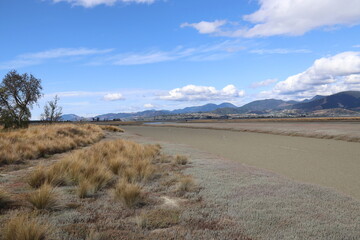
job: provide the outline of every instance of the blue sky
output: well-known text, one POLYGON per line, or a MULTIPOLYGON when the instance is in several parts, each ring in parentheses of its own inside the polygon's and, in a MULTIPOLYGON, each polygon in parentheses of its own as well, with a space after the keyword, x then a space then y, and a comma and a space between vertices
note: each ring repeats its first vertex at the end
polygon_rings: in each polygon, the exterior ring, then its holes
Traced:
POLYGON ((42 80, 44 96, 33 110, 33 119, 39 118, 44 103, 58 94, 64 113, 73 113, 83 116, 91 116, 111 112, 131 112, 149 109, 173 109, 208 103, 231 102, 239 106, 252 100, 269 98, 300 99, 311 97, 316 94, 329 94, 345 90, 360 90, 360 0, 305 0, 301 1, 283 0, 66 0, 0 0, 0 77, 15 68, 19 73, 30 73, 42 80))

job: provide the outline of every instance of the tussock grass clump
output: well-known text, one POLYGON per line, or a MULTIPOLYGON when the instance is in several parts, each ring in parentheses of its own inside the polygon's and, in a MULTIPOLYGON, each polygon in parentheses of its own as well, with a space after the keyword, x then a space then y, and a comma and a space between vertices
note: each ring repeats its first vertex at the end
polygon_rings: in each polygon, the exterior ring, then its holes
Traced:
POLYGON ((86 198, 92 196, 96 191, 96 187, 89 181, 85 179, 84 178, 79 184, 77 188, 77 195, 81 198, 86 198))
POLYGON ((26 214, 19 214, 13 216, 10 220, 4 227, 2 231, 3 236, 2 240, 45 240, 47 235, 48 226, 41 224, 37 219, 30 216, 26 214))
POLYGON ((116 126, 106 125, 99 125, 101 128, 102 129, 106 131, 115 132, 123 132, 125 131, 121 128, 116 126))
POLYGON ((1 131, 0 134, 0 159, 0 165, 7 164, 17 163, 27 159, 35 159, 52 154, 64 152, 75 148, 79 146, 84 146, 95 142, 101 139, 105 135, 99 126, 88 124, 81 125, 69 124, 54 124, 52 125, 41 125, 31 126, 27 129, 14 130, 10 131, 1 131))
POLYGON ((195 186, 195 183, 192 177, 190 176, 183 176, 179 181, 178 188, 176 189, 180 192, 185 193, 183 192, 188 192, 193 190, 195 186))
POLYGON ((175 163, 179 165, 186 165, 188 162, 188 158, 185 156, 181 155, 177 155, 174 160, 175 163))
POLYGON ((8 207, 12 202, 10 194, 6 191, 4 189, 0 188, 0 209, 4 209, 8 207))
POLYGON ((149 229, 149 230, 163 228, 167 228, 175 225, 179 223, 180 221, 180 210, 176 209, 155 209, 147 212, 143 212, 137 219, 137 223, 139 227, 149 229))
POLYGON ((49 167, 40 167, 34 170, 27 179, 31 187, 38 188, 45 184, 50 184, 54 186, 65 185, 77 185, 77 193, 80 198, 88 197, 93 195, 98 191, 114 184, 117 179, 123 179, 130 183, 139 183, 151 180, 155 173, 155 168, 153 162, 154 159, 159 157, 160 153, 160 146, 156 145, 141 145, 133 142, 122 140, 114 140, 97 143, 86 149, 82 149, 67 155, 66 157, 49 167))
POLYGON ((42 210, 50 210, 58 208, 59 206, 58 200, 58 196, 54 189, 51 185, 47 184, 43 184, 41 187, 28 195, 27 200, 35 209, 42 210))
POLYGON ((114 195, 114 199, 119 201, 124 204, 124 206, 131 208, 134 207, 139 204, 143 200, 143 196, 141 190, 141 189, 138 185, 126 182, 127 181, 121 180, 115 187, 113 191, 114 195))

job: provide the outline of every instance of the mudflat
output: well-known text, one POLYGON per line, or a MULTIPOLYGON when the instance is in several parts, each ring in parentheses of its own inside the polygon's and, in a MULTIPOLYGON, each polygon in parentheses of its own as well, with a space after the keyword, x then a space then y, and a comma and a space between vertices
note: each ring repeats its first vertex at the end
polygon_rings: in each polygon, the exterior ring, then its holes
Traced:
POLYGON ((350 142, 328 139, 322 139, 287 136, 268 134, 205 129, 198 129, 167 127, 143 126, 126 126, 124 130, 137 134, 159 140, 180 144, 185 144, 245 164, 272 171, 298 181, 315 184, 335 189, 338 192, 360 199, 360 144, 355 142, 350 142))

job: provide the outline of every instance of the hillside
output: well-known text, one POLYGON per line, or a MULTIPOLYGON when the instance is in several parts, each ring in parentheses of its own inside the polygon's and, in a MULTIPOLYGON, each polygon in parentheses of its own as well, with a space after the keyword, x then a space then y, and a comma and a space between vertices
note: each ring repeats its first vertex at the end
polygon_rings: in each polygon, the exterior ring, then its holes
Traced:
POLYGON ((339 108, 351 110, 360 110, 360 91, 345 91, 347 92, 342 92, 328 96, 323 97, 309 102, 294 104, 291 109, 299 109, 307 112, 325 109, 330 109, 339 108))

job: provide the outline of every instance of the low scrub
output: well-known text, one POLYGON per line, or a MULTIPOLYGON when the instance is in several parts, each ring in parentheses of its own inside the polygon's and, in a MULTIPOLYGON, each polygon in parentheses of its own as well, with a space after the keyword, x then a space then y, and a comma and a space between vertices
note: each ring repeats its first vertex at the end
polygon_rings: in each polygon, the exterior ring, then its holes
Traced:
POLYGON ((1 131, 0 134, 0 159, 0 165, 16 163, 29 159, 35 159, 49 155, 64 152, 80 146, 84 146, 100 140, 105 135, 99 126, 88 124, 81 125, 69 124, 54 124, 52 125, 40 125, 32 126, 27 129, 14 130, 8 131, 1 131))
POLYGON ((186 165, 188 162, 188 158, 185 156, 181 155, 177 155, 174 160, 175 163, 179 165, 186 165))
POLYGON ((127 181, 121 180, 115 187, 113 191, 114 195, 114 199, 119 201, 127 207, 130 208, 134 207, 142 202, 143 198, 142 194, 141 189, 138 185, 130 183, 127 182, 127 181))
POLYGON ((137 224, 142 228, 144 228, 152 230, 152 229, 167 228, 175 225, 179 223, 180 221, 180 210, 176 209, 155 209, 147 212, 143 212, 137 219, 137 224))
POLYGON ((181 177, 179 181, 177 190, 182 193, 187 192, 194 190, 195 186, 195 183, 192 177, 190 176, 183 176, 185 177, 181 177))
POLYGON ((35 209, 42 210, 51 210, 55 209, 59 207, 58 196, 58 195, 55 191, 55 190, 52 186, 48 184, 44 184, 38 189, 31 193, 27 195, 27 200, 35 209))
POLYGON ((48 226, 41 224, 37 219, 30 216, 26 214, 19 214, 13 216, 4 227, 2 231, 3 236, 2 239, 5 240, 45 240, 47 235, 48 226))
POLYGON ((116 126, 106 125, 99 125, 101 128, 102 129, 106 131, 115 132, 123 132, 125 131, 121 128, 116 126))

